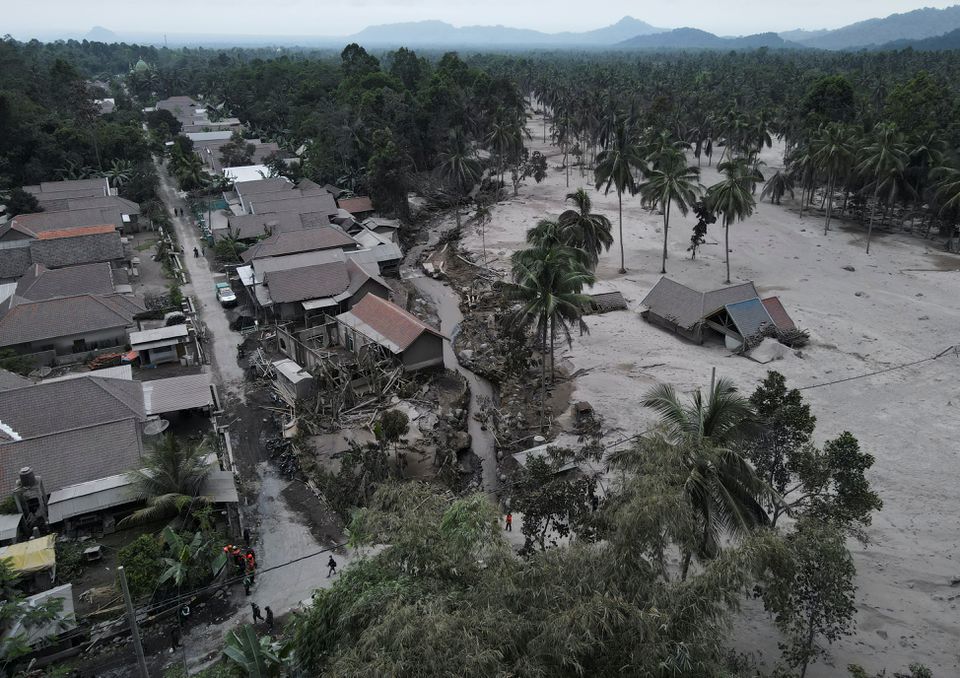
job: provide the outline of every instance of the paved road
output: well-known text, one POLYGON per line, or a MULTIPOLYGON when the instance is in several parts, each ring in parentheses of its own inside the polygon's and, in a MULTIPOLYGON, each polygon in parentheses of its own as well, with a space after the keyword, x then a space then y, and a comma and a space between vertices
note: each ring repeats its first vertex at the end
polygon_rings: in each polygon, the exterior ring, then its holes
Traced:
POLYGON ((221 389, 240 400, 244 400, 243 382, 245 374, 236 361, 236 346, 241 340, 240 334, 230 329, 228 319, 217 299, 214 287, 214 273, 205 257, 193 258, 193 248, 202 246, 200 233, 187 217, 174 216, 174 208, 186 208, 186 203, 178 195, 163 167, 156 162, 160 183, 160 192, 167 207, 184 254, 183 261, 189 276, 189 283, 183 287, 183 293, 192 297, 196 304, 200 317, 207 329, 208 342, 205 348, 210 352, 214 371, 219 377, 221 389))
MULTIPOLYGON (((337 577, 327 578, 327 553, 308 557, 328 546, 318 541, 303 517, 291 507, 283 495, 290 482, 280 477, 267 462, 257 464, 247 482, 256 485, 256 515, 260 524, 253 529, 259 569, 282 566, 257 577, 249 599, 245 597, 242 587, 235 585, 231 594, 239 609, 220 623, 193 629, 183 640, 190 671, 201 668, 217 658, 222 650, 224 635, 239 624, 252 622, 249 601, 255 601, 262 609, 269 605, 278 618, 308 601, 315 590, 332 586, 337 577)), ((213 272, 205 258, 192 256, 193 248, 201 245, 199 231, 187 217, 174 217, 174 207, 185 207, 162 166, 157 162, 161 193, 185 254, 184 263, 191 282, 182 291, 194 299, 201 320, 207 328, 207 350, 211 352, 213 377, 226 398, 228 410, 235 403, 241 404, 235 409, 247 417, 261 416, 252 404, 245 406, 244 373, 236 360, 236 346, 242 337, 229 328, 227 317, 215 296, 213 272)), ((357 555, 339 548, 335 557, 340 567, 344 567, 357 555)), ((244 429, 253 439, 237 443, 258 446, 259 426, 244 429)), ((170 656, 170 664, 179 663, 179 657, 170 656)), ((255 458, 259 450, 253 449, 250 453, 255 458)))

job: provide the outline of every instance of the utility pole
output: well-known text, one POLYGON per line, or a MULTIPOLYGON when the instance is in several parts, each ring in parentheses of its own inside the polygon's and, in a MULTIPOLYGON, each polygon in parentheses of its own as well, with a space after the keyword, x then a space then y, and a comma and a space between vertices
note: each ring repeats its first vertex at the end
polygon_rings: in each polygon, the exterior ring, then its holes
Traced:
POLYGON ((715 365, 712 369, 711 374, 710 389, 709 394, 710 392, 711 398, 714 391, 715 386, 716 370, 715 365))
POLYGON ((144 678, 149 678, 135 613, 126 578, 123 566, 119 566, 117 570, 121 585, 125 603, 129 624, 141 677, 144 678))

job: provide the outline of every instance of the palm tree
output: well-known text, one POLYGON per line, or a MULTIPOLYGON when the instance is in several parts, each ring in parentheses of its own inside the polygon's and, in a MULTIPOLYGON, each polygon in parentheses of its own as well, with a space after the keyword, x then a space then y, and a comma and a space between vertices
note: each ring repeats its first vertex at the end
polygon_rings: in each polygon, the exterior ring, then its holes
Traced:
POLYGON ((730 284, 729 229, 730 224, 744 219, 752 214, 756 204, 750 188, 756 181, 755 175, 743 160, 732 160, 717 166, 724 175, 724 179, 709 188, 708 193, 708 200, 712 211, 723 215, 723 223, 725 235, 726 284, 730 284))
POLYGON ((175 517, 188 512, 194 502, 206 503, 200 495, 201 486, 210 471, 205 459, 206 450, 203 445, 185 445, 171 434, 167 434, 162 441, 154 444, 146 456, 144 467, 128 474, 140 499, 146 500, 146 505, 121 521, 120 525, 137 525, 175 517))
POLYGON ((486 138, 487 145, 494 150, 497 156, 499 181, 498 190, 499 197, 499 185, 503 185, 503 178, 506 162, 508 158, 522 152, 523 146, 523 136, 529 138, 529 134, 524 123, 517 119, 504 119, 506 115, 501 108, 486 138))
POLYGON ((480 168, 474 152, 462 130, 458 128, 450 131, 447 148, 439 154, 439 171, 445 183, 453 189, 454 194, 457 230, 461 229, 461 217, 460 204, 464 195, 468 193, 479 177, 480 168))
POLYGON ((865 252, 869 254, 874 221, 882 190, 890 195, 895 195, 909 161, 906 146, 893 123, 878 123, 874 129, 872 142, 864 151, 864 156, 857 169, 861 175, 872 178, 868 185, 873 187, 873 204, 869 221, 866 248, 865 252))
POLYGON ((691 205, 695 203, 703 188, 699 183, 700 170, 696 167, 687 166, 685 155, 670 148, 666 153, 654 158, 652 168, 648 171, 646 180, 640 185, 639 189, 645 200, 654 206, 660 205, 663 211, 664 225, 664 235, 661 274, 667 273, 665 266, 668 253, 668 232, 671 207, 674 203, 682 215, 686 216, 691 205))
POLYGON ((101 172, 101 176, 107 177, 113 187, 120 188, 130 180, 134 174, 134 170, 133 163, 128 160, 114 160, 108 169, 101 172))
MULTIPOLYGON (((644 397, 642 404, 656 411, 664 431, 663 438, 678 450, 686 479, 684 486, 687 497, 699 519, 701 531, 695 554, 701 559, 711 558, 719 552, 721 535, 725 532, 741 534, 769 521, 761 501, 772 493, 770 488, 759 478, 750 464, 736 449, 736 444, 750 433, 754 418, 753 410, 748 399, 739 393, 731 381, 721 378, 714 383, 705 400, 699 388, 688 403, 682 402, 672 385, 661 385, 651 390, 644 397)), ((694 553, 689 547, 684 552, 681 577, 685 579, 694 553)))
POLYGON ((621 257, 621 266, 618 273, 626 273, 625 267, 622 210, 622 196, 625 191, 636 194, 636 185, 632 170, 636 167, 642 167, 642 161, 634 135, 622 120, 617 125, 615 133, 608 146, 599 154, 595 171, 596 187, 597 191, 604 184, 604 193, 608 194, 611 186, 615 187, 618 196, 619 234, 621 257))
POLYGON ((177 163, 176 176, 183 190, 190 190, 204 186, 209 180, 204 164, 201 158, 194 153, 190 153, 177 163))
POLYGON ((528 248, 519 250, 512 255, 512 263, 520 262, 529 267, 535 267, 540 266, 545 257, 552 256, 558 252, 571 259, 578 265, 588 270, 592 270, 589 253, 575 244, 572 239, 575 234, 564 224, 559 221, 544 219, 539 221, 537 225, 527 231, 526 240, 528 248))
POLYGON ((548 339, 552 373, 555 365, 554 358, 555 339, 558 329, 570 346, 572 339, 570 328, 575 322, 583 332, 587 329, 581 318, 589 298, 582 294, 583 286, 593 284, 595 277, 584 267, 579 259, 580 255, 572 248, 560 245, 518 251, 512 258, 512 272, 513 282, 506 290, 507 298, 520 304, 508 321, 517 327, 533 327, 540 344, 543 358, 542 371, 541 422, 543 427, 546 396, 546 362, 548 339))
POLYGON ((612 225, 609 219, 604 215, 591 212, 592 204, 589 195, 582 187, 566 195, 566 201, 572 201, 576 208, 564 211, 559 217, 558 221, 566 233, 565 242, 569 245, 580 249, 587 253, 591 270, 595 270, 602 251, 608 251, 613 244, 612 225))
POLYGON ((825 221, 824 235, 828 232, 832 214, 835 186, 837 178, 848 170, 854 158, 854 150, 850 130, 842 124, 833 122, 826 125, 820 129, 818 134, 812 141, 811 150, 813 161, 820 170, 826 173, 828 178, 827 195, 828 200, 825 221))
POLYGON ((790 173, 778 169, 766 182, 760 196, 761 201, 769 195, 771 199, 771 203, 780 205, 782 197, 788 192, 792 198, 794 197, 793 182, 793 178, 790 173))

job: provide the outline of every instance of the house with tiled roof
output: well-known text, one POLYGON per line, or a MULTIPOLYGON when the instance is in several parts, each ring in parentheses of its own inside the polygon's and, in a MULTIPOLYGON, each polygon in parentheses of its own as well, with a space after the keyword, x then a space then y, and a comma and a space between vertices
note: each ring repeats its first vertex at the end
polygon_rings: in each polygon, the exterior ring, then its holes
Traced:
POLYGON ((406 371, 412 371, 444 364, 443 351, 444 336, 415 316, 389 301, 368 293, 350 310, 336 316, 338 344, 353 353, 360 353, 372 344, 396 357, 406 371))
POLYGON ((78 295, 32 300, 14 295, 0 304, 0 348, 10 349, 21 355, 30 355, 41 365, 63 364, 80 361, 103 350, 124 347, 128 342, 128 333, 137 326, 133 316, 145 310, 141 300, 131 295, 111 295, 82 294, 78 295))
POLYGON ((143 402, 143 392, 139 382, 85 376, 80 378, 0 390, 0 496, 6 496, 12 491, 21 468, 29 466, 41 477, 47 491, 124 472, 139 467, 143 453, 142 424, 146 419, 143 402))

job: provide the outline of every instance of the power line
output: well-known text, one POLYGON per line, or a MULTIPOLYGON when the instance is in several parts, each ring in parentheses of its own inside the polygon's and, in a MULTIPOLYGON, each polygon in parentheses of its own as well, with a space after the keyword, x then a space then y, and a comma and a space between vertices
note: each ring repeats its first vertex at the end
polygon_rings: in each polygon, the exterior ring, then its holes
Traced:
POLYGON ((834 380, 826 382, 813 384, 797 388, 800 391, 823 387, 870 377, 934 361, 942 357, 951 353, 960 358, 960 345, 951 345, 936 355, 870 372, 834 380))

